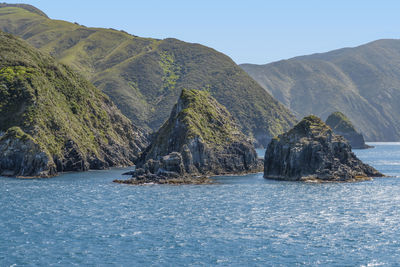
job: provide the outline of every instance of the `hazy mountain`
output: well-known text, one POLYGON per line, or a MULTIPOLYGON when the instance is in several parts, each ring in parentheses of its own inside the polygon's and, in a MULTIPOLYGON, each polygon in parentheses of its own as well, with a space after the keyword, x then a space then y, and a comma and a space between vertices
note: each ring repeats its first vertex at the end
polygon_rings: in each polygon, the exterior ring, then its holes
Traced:
POLYGON ((400 40, 379 40, 358 47, 341 49, 325 53, 299 57, 263 65, 244 64, 240 66, 272 95, 296 113, 300 117, 310 114, 316 114, 325 120, 333 111, 340 111, 346 114, 354 124, 364 135, 367 141, 400 141, 400 40))
POLYGON ((39 51, 24 41, 12 35, 0 32, 0 175, 21 176, 37 176, 46 177, 54 175, 61 171, 81 171, 89 169, 100 169, 112 166, 131 165, 146 144, 145 140, 140 133, 133 128, 131 121, 122 114, 106 95, 70 68, 57 62, 51 57, 39 51))
POLYGON ((290 128, 295 119, 291 112, 272 97, 227 56, 212 49, 198 44, 192 44, 173 39, 160 40, 148 38, 142 38, 112 29, 91 28, 68 22, 50 19, 45 16, 21 7, 7 6, 0 9, 0 29, 20 36, 36 47, 51 54, 61 62, 69 65, 78 70, 104 92, 109 95, 123 113, 139 126, 148 129, 157 130, 168 117, 183 88, 206 90, 230 111, 238 121, 243 131, 266 145, 267 137, 274 136, 290 128))
MULTIPOLYGON (((157 166, 162 166, 163 157, 174 155, 173 157, 178 164, 170 164, 175 167, 168 170, 181 174, 186 173, 194 176, 203 175, 213 175, 247 173, 260 171, 261 167, 254 147, 248 139, 240 130, 236 122, 227 109, 215 100, 209 93, 204 91, 183 89, 180 97, 169 118, 157 132, 153 141, 149 147, 145 150, 138 162, 137 166, 145 168, 152 173, 159 173, 161 170, 157 166)), ((163 169, 169 168, 167 163, 167 165, 163 169)))

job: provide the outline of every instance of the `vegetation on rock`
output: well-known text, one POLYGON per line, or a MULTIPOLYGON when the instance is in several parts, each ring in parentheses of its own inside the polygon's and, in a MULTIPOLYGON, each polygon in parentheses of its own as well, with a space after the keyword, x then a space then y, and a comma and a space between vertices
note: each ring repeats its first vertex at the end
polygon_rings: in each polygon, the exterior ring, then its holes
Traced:
POLYGON ((357 131, 350 120, 342 113, 340 112, 335 112, 330 115, 329 116, 326 121, 326 124, 331 127, 334 132, 339 135, 341 135, 347 140, 348 140, 351 145, 353 149, 360 149, 371 148, 371 146, 366 145, 362 134, 357 132, 357 131))
POLYGON ((0 134, 0 174, 23 176, 50 176, 59 171, 86 170, 90 168, 105 168, 110 166, 131 165, 145 144, 143 136, 134 128, 129 120, 123 116, 109 98, 69 67, 58 63, 51 57, 40 52, 25 42, 9 34, 0 32, 0 134), (25 156, 34 157, 35 153, 42 153, 46 155, 47 167, 24 167, 19 164, 25 156))
POLYGON ((354 126, 350 120, 341 112, 336 111, 327 117, 326 124, 330 126, 334 131, 338 131, 344 133, 350 133, 356 131, 355 127, 354 126))

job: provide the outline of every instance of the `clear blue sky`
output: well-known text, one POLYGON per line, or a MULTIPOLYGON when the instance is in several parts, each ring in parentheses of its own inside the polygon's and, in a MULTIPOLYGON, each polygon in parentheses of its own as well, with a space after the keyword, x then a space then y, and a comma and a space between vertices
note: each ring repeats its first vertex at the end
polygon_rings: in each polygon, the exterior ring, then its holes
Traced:
POLYGON ((8 3, 29 3, 41 9, 51 18, 77 22, 86 26, 93 26, 120 29, 139 36, 160 38, 173 37, 189 42, 200 43, 214 48, 228 55, 237 63, 254 63, 261 64, 301 55, 327 51, 339 48, 358 45, 378 39, 387 38, 400 38, 400 1, 371 0, 277 0, 273 1, 263 0, 245 0, 241 1, 231 0, 111 0, 107 1, 99 0, 26 0, 22 1, 16 0, 8 3))

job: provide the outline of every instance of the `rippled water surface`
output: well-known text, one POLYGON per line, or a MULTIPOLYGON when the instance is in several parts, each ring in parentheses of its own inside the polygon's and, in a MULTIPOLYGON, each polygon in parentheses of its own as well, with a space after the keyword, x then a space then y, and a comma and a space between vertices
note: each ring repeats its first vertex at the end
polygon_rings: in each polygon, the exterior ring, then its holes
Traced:
MULTIPOLYGON (((108 171, 98 171, 65 174, 55 178, 27 180, 0 178, 0 266, 11 266, 33 265, 40 266, 59 265, 122 265, 126 266, 155 265, 227 265, 246 266, 283 265, 287 266, 306 265, 368 266, 400 264, 400 179, 393 177, 358 183, 315 184, 264 180, 261 174, 243 176, 217 177, 218 185, 184 186, 130 186, 111 183, 125 170, 116 169, 108 171)), ((375 149, 354 151, 360 158, 388 175, 400 176, 400 143, 374 143, 375 149)))

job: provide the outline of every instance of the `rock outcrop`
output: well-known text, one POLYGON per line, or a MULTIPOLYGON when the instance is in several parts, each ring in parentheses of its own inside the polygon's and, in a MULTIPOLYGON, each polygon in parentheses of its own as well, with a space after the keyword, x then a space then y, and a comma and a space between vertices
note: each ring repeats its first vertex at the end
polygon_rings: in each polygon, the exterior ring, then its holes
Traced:
POLYGON ((365 143, 364 138, 362 134, 357 131, 352 123, 343 113, 339 112, 334 112, 326 119, 326 124, 331 127, 334 132, 335 133, 344 137, 349 142, 353 149, 365 149, 372 147, 366 144, 365 143))
POLYGON ((351 147, 347 141, 341 136, 334 133, 330 127, 325 124, 322 120, 315 116, 311 115, 303 119, 292 129, 286 133, 275 137, 270 143, 266 151, 264 162, 264 177, 274 179, 300 181, 354 181, 370 179, 372 177, 381 177, 383 175, 372 167, 359 160, 351 151, 351 147))
POLYGON ((25 133, 18 127, 13 127, 8 129, 6 133, 0 137, 0 175, 7 176, 18 176, 23 177, 27 176, 46 177, 55 175, 57 171, 56 166, 51 156, 47 150, 43 148, 29 135, 25 133))
POLYGON ((217 102, 207 91, 191 90, 184 89, 169 118, 155 135, 152 143, 144 152, 137 163, 137 169, 131 180, 124 183, 143 183, 147 182, 164 183, 181 179, 182 183, 199 183, 199 181, 208 182, 200 177, 212 175, 248 173, 260 171, 260 163, 253 145, 243 134, 226 108, 217 102))
POLYGON ((68 67, 58 63, 50 56, 40 52, 19 38, 0 32, 0 176, 49 177, 65 171, 84 171, 90 169, 102 169, 114 166, 131 166, 139 154, 147 145, 146 139, 117 108, 108 97, 81 76, 68 67))

